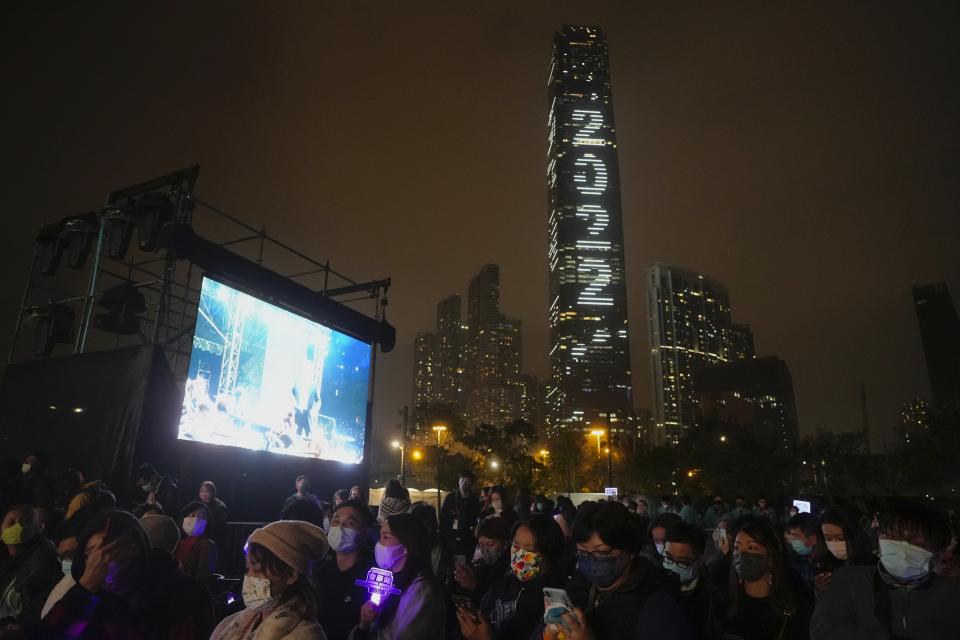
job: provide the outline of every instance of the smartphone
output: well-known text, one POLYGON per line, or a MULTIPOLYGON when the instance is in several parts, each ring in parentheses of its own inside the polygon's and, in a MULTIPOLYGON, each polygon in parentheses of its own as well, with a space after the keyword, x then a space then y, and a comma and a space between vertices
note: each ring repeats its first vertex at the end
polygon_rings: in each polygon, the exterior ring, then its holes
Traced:
POLYGON ((477 615, 477 611, 471 599, 468 597, 460 595, 453 595, 452 598, 455 608, 464 610, 478 625, 480 621, 477 615))
POLYGON ((572 601, 567 593, 564 589, 550 588, 544 587, 543 591, 545 599, 545 607, 544 620, 545 624, 555 623, 556 624, 564 624, 561 616, 565 613, 572 611, 574 607, 572 601))

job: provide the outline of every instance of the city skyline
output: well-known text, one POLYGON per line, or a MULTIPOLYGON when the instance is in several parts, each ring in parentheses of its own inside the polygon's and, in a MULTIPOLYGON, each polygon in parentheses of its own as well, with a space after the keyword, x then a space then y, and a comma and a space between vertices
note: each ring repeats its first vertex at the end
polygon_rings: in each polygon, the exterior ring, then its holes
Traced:
POLYGON ((959 291, 957 191, 958 59, 950 26, 958 21, 956 6, 918 13, 905 6, 700 7, 530 2, 463 11, 437 4, 415 9, 307 7, 295 12, 265 12, 240 4, 228 15, 210 5, 116 11, 116 7, 13 8, 3 65, 13 87, 31 87, 9 103, 11 172, 8 275, 0 310, 12 325, 38 225, 80 210, 98 208, 108 190, 197 162, 203 167, 197 195, 289 241, 359 280, 392 277, 388 317, 398 330, 398 348, 377 360, 374 425, 381 430, 397 425, 397 409, 409 402, 414 334, 432 324, 437 300, 458 289, 487 261, 501 265, 504 276, 503 307, 522 322, 524 369, 542 380, 548 375, 546 240, 544 228, 545 83, 553 33, 564 23, 601 24, 610 43, 621 179, 635 405, 650 406, 643 272, 657 262, 684 265, 722 280, 736 299, 736 316, 752 323, 758 353, 777 354, 790 364, 803 432, 856 430, 861 426, 860 383, 865 383, 875 447, 891 442, 902 403, 930 394, 911 287, 940 280, 959 291), (167 46, 172 33, 192 46, 167 46), (123 27, 136 17, 136 35, 123 27))

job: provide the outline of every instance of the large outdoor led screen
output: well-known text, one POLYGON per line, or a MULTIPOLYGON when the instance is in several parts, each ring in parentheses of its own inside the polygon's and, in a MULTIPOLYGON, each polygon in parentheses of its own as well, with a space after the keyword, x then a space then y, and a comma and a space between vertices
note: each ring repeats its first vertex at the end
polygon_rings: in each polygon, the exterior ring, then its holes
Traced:
POLYGON ((178 437, 184 440, 350 463, 360 463, 363 453, 371 351, 370 345, 208 278, 203 279, 178 437))

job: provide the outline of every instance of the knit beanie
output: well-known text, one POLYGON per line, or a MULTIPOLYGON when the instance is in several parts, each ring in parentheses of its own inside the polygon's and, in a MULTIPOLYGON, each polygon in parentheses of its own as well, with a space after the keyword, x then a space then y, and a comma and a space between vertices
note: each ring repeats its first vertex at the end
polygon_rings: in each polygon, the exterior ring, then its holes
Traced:
POLYGON ((298 572, 305 575, 309 574, 311 563, 320 560, 326 553, 329 547, 326 536, 322 529, 308 522, 292 520, 281 520, 257 529, 249 536, 247 544, 254 543, 261 545, 298 572))
POLYGON ((379 505, 378 518, 378 522, 383 522, 390 516, 395 514, 407 512, 411 504, 409 499, 390 497, 384 497, 379 505))
POLYGON ((174 520, 168 516, 149 514, 143 516, 140 521, 152 548, 165 550, 172 555, 174 552, 180 540, 180 529, 174 520))

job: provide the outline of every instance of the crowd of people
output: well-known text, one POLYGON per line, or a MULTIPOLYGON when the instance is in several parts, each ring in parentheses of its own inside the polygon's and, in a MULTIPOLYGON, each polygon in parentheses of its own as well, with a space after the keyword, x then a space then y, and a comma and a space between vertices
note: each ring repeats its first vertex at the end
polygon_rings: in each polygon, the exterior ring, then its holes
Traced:
POLYGON ((245 573, 234 582, 216 574, 229 514, 212 481, 202 482, 194 496, 147 463, 136 470, 137 503, 121 510, 112 491, 74 466, 51 481, 41 454, 30 453, 17 473, 0 484, 0 638, 159 638, 233 640, 500 640, 741 639, 960 638, 960 560, 957 555, 957 528, 950 515, 924 504, 903 503, 869 513, 835 503, 807 514, 790 504, 777 511, 767 499, 715 496, 704 510, 690 498, 629 496, 576 504, 567 496, 548 497, 501 486, 478 487, 473 473, 465 470, 438 510, 433 503, 415 502, 399 481, 388 482, 379 505, 370 508, 359 486, 335 491, 328 502, 312 493, 308 476, 295 479, 295 493, 283 501, 278 519, 253 530, 243 548, 245 573))

